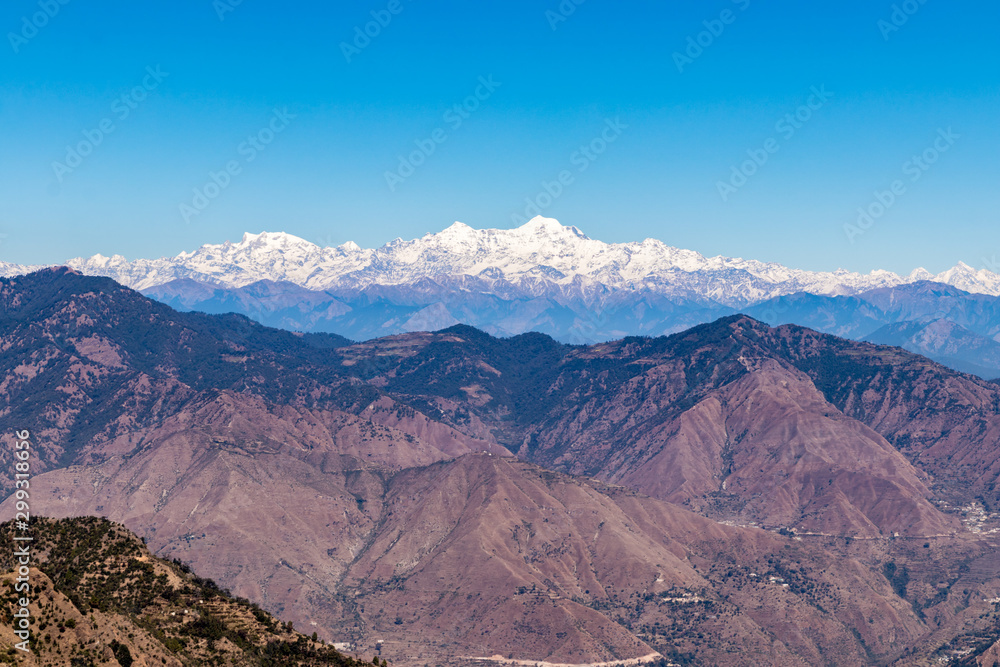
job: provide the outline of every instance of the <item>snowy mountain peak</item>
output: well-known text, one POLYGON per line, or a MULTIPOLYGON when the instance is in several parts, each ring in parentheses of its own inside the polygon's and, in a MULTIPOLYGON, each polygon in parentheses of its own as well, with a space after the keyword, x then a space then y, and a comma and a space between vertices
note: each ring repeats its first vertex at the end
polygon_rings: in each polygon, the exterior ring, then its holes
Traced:
MULTIPOLYGON (((245 233, 240 241, 207 246, 169 258, 128 261, 119 256, 69 260, 68 265, 86 274, 107 276, 133 288, 146 289, 182 278, 234 289, 264 280, 289 282, 308 289, 352 293, 372 289, 390 289, 395 293, 427 289, 427 285, 463 285, 462 290, 479 290, 503 298, 549 299, 564 304, 580 301, 591 307, 624 294, 648 294, 650 298, 687 299, 739 308, 777 296, 803 292, 825 295, 856 294, 867 290, 927 280, 947 283, 966 291, 1000 296, 1000 275, 963 264, 936 276, 920 268, 905 277, 880 269, 864 275, 847 271, 817 272, 789 268, 778 264, 727 257, 706 257, 696 252, 672 247, 656 239, 626 243, 607 243, 589 238, 575 227, 563 225, 553 218, 538 216, 513 229, 476 229, 458 221, 441 231, 408 241, 397 239, 376 249, 364 249, 351 241, 334 248, 323 248, 286 232, 245 233)), ((0 264, 0 271, 9 276, 25 272, 27 268, 0 264)))
POLYGON ((946 283, 968 292, 1000 295, 1000 275, 985 269, 976 269, 963 262, 959 262, 956 266, 934 277, 934 281, 946 283))
POLYGON ((265 247, 269 247, 286 248, 292 246, 301 246, 318 247, 308 241, 299 237, 283 232, 267 232, 265 231, 258 234, 244 233, 242 240, 236 245, 245 247, 250 246, 258 248, 265 247))
POLYGON ((422 238, 427 239, 432 238, 455 239, 470 239, 475 238, 478 234, 477 230, 461 222, 456 221, 448 227, 437 233, 428 233, 422 238))
POLYGON ((530 220, 516 230, 536 234, 571 236, 583 239, 590 240, 584 233, 575 226, 564 226, 558 220, 539 215, 530 220))
POLYGON ((934 275, 924 268, 920 267, 913 270, 907 277, 909 282, 925 281, 934 279, 934 275))
POLYGON ((942 278, 946 281, 957 279, 973 279, 980 274, 989 274, 985 270, 977 272, 974 268, 963 262, 960 262, 953 267, 939 274, 934 278, 942 278))
POLYGON ((555 219, 538 215, 527 222, 519 229, 535 231, 548 231, 557 232, 563 230, 564 226, 555 219))

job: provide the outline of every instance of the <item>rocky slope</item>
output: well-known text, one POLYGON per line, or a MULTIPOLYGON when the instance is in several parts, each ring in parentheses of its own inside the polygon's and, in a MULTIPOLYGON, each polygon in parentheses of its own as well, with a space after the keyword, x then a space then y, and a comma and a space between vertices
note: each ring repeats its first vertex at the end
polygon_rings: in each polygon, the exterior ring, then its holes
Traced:
POLYGON ((306 462, 295 465, 290 457, 230 453, 211 463, 181 463, 171 446, 162 446, 138 462, 50 472, 35 480, 34 504, 46 512, 106 514, 145 534, 158 554, 190 560, 194 567, 233 584, 234 593, 258 600, 307 631, 315 627, 324 638, 354 642, 365 655, 382 639, 383 653, 395 664, 468 664, 467 658, 494 656, 577 664, 661 654, 672 660, 733 664, 810 665, 829 655, 839 664, 865 662, 868 654, 890 657, 921 635, 924 628, 908 602, 897 597, 887 579, 851 558, 834 558, 820 549, 759 530, 723 526, 675 507, 628 492, 548 472, 515 459, 480 454, 387 475, 384 471, 321 473, 306 462), (141 473, 143 488, 115 482, 141 473), (152 509, 146 498, 168 494, 152 509))
MULTIPOLYGON (((34 463, 37 472, 72 462, 94 462, 84 450, 93 440, 113 442, 111 451, 121 453, 142 444, 134 435, 146 427, 155 427, 187 407, 214 398, 220 390, 233 390, 277 403, 355 414, 381 396, 378 389, 348 376, 331 365, 331 350, 347 341, 332 335, 300 335, 264 328, 240 316, 212 317, 195 313, 181 314, 106 279, 87 278, 66 269, 48 270, 18 280, 0 283, 0 374, 0 389, 7 400, 0 413, 12 423, 31 424, 31 431, 47 445, 34 463)), ((483 449, 482 445, 444 426, 426 426, 427 417, 415 416, 414 448, 422 451, 420 463, 483 449)), ((11 451, 0 452, 0 460, 11 462, 11 451)))
POLYGON ((956 527, 930 504, 926 477, 875 431, 846 416, 825 398, 812 379, 781 352, 782 334, 745 317, 734 317, 666 339, 631 339, 583 348, 566 347, 538 335, 499 341, 469 328, 453 328, 405 359, 387 360, 391 352, 376 342, 337 350, 356 374, 378 385, 402 402, 430 405, 458 430, 470 414, 491 429, 498 442, 523 457, 546 466, 637 488, 649 495, 696 508, 717 518, 844 535, 902 534, 931 535, 955 532, 956 527))
POLYGON ((1000 447, 1000 385, 971 376, 947 371, 937 364, 895 348, 853 343, 792 327, 781 328, 787 332, 789 357, 796 366, 809 375, 828 400, 846 415, 873 428, 918 467, 933 476, 937 492, 950 502, 961 504, 978 501, 991 508, 1000 506, 998 451, 1000 447))
MULTIPOLYGON (((996 427, 1000 406, 1000 385, 959 373, 900 349, 850 341, 795 326, 768 327, 745 316, 734 316, 663 339, 632 338, 588 347, 565 346, 534 333, 500 341, 463 326, 435 334, 391 339, 395 348, 410 340, 407 356, 397 358, 385 340, 337 349, 350 371, 411 405, 427 405, 441 419, 461 430, 469 416, 490 428, 499 443, 528 459, 571 472, 635 484, 648 493, 681 503, 712 492, 740 495, 766 513, 767 503, 781 503, 782 494, 759 495, 756 480, 773 489, 788 478, 793 488, 812 488, 801 475, 815 475, 834 490, 860 469, 868 479, 856 491, 885 477, 909 490, 902 495, 926 497, 927 482, 952 490, 962 502, 985 499, 995 506, 996 461, 1000 439, 996 427)), ((920 524, 894 509, 886 514, 911 527, 920 524)))
MULTIPOLYGON (((60 520, 35 519, 29 530, 33 563, 27 578, 32 588, 26 592, 18 588, 17 561, 7 551, 0 559, 0 615, 4 620, 0 633, 0 661, 21 665, 75 666, 100 664, 121 667, 160 665, 175 667, 218 665, 273 667, 360 667, 363 663, 296 632, 253 604, 233 598, 209 580, 199 578, 182 565, 154 557, 139 539, 118 524, 94 518, 60 520), (23 640, 11 630, 15 612, 21 609, 17 600, 28 597, 31 622, 26 652, 15 647, 23 640)), ((0 525, 0 535, 9 543, 15 532, 11 521, 0 525)))
POLYGON ((384 638, 385 654, 400 665, 460 663, 495 655, 573 663, 639 658, 719 664, 841 664, 882 664, 909 652, 931 657, 965 628, 988 624, 988 600, 1000 594, 1000 572, 982 524, 938 505, 986 499, 997 440, 987 427, 1000 413, 999 386, 953 372, 902 350, 846 341, 798 327, 770 328, 747 317, 732 317, 667 338, 634 338, 593 346, 566 346, 538 333, 500 340, 466 326, 350 344, 338 337, 277 332, 240 317, 179 313, 106 280, 60 270, 0 282, 0 415, 33 433, 32 511, 57 516, 100 513, 142 534, 156 553, 179 559, 325 640, 354 641, 368 653, 384 638), (943 426, 963 429, 951 441, 943 426), (958 483, 973 470, 975 485, 958 483))

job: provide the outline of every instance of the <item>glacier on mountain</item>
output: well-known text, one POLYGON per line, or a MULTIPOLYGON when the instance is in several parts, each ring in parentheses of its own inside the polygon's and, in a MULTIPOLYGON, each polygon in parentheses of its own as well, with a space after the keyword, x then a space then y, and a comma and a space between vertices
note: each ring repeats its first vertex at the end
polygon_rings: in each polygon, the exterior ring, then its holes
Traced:
MULTIPOLYGON (((551 298, 561 303, 581 302, 591 307, 616 298, 615 293, 639 293, 738 308, 778 296, 802 292, 824 295, 847 295, 924 280, 947 283, 973 293, 1000 295, 1000 275, 984 269, 977 271, 963 263, 936 276, 920 268, 905 276, 879 270, 866 274, 845 271, 815 272, 752 260, 704 256, 696 252, 672 247, 658 240, 611 244, 592 239, 576 228, 539 215, 517 229, 475 229, 458 221, 442 231, 408 241, 396 240, 375 249, 365 249, 352 242, 327 249, 287 233, 245 233, 240 241, 209 245, 170 258, 126 260, 121 255, 71 259, 67 265, 85 274, 106 276, 135 289, 145 290, 182 278, 229 289, 240 288, 262 280, 286 282, 311 290, 352 293, 377 287, 420 287, 427 281, 445 287, 475 289, 506 298, 551 298)), ((0 264, 2 275, 15 275, 33 267, 0 264)))

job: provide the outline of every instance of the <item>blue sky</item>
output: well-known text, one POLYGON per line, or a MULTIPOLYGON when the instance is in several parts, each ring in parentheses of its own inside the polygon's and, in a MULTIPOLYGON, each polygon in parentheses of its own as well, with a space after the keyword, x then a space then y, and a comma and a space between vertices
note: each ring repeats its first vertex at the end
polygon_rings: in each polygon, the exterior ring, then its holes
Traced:
POLYGON ((492 3, 386 0, 347 3, 184 0, 171 4, 9 0, 0 13, 0 260, 23 263, 49 263, 97 253, 153 258, 239 237, 246 231, 285 231, 328 246, 352 240, 366 247, 442 229, 457 219, 476 227, 512 227, 533 201, 539 210, 602 240, 619 242, 653 237, 704 253, 749 257, 817 270, 943 270, 961 260, 978 267, 1000 259, 997 110, 1000 106, 1000 5, 959 0, 815 3, 749 0, 673 3, 585 0, 492 3))

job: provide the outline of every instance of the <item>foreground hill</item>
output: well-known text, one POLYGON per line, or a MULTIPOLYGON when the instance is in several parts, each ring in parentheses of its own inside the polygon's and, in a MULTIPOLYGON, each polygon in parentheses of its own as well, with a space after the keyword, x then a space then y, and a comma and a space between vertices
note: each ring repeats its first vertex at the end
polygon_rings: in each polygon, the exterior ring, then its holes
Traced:
MULTIPOLYGON (((93 665, 194 667, 204 665, 231 665, 268 667, 313 666, 359 667, 363 664, 297 632, 248 601, 235 599, 208 580, 192 575, 187 567, 154 557, 137 537, 118 524, 89 517, 63 520, 35 519, 30 526, 34 564, 28 576, 32 587, 28 593, 15 591, 17 561, 6 550, 0 557, 0 616, 4 617, 0 637, 0 653, 17 664, 62 666, 93 665), (30 654, 14 649, 18 641, 11 628, 17 599, 26 595, 32 600, 30 654)), ((12 545, 13 525, 11 521, 0 525, 0 538, 12 545)))
POLYGON ((165 556, 190 558, 194 567, 233 583, 236 594, 260 600, 307 629, 314 621, 325 636, 357 643, 366 654, 382 638, 386 655, 399 664, 451 664, 455 657, 509 656, 563 663, 586 663, 661 654, 674 660, 730 664, 812 665, 825 655, 838 656, 838 664, 864 663, 869 653, 889 659, 923 634, 923 626, 911 603, 899 597, 888 580, 851 557, 835 557, 818 548, 760 530, 723 526, 666 503, 548 471, 508 458, 480 454, 396 473, 321 471, 288 455, 256 456, 233 450, 169 473, 182 459, 172 445, 164 444, 126 464, 49 472, 35 480, 34 503, 44 510, 76 514, 100 511, 148 535, 151 546, 165 556), (119 484, 146 469, 142 488, 119 484), (169 492, 155 508, 145 500, 169 492))
MULTIPOLYGON (((847 341, 793 326, 772 329, 748 317, 731 317, 666 338, 634 338, 593 346, 567 346, 537 333, 499 340, 466 326, 352 344, 336 337, 275 332, 241 317, 178 313, 112 282, 56 269, 0 283, 0 412, 11 423, 31 426, 33 447, 32 511, 54 516, 103 515, 129 526, 159 555, 179 558, 236 592, 329 641, 353 641, 368 655, 382 639, 386 656, 401 665, 473 664, 494 656, 577 664, 633 659, 732 665, 852 664, 883 664, 904 656, 947 657, 958 635, 988 637, 994 597, 1000 596, 1000 568, 989 527, 997 443, 989 427, 1000 413, 999 388, 900 350, 847 341), (968 464, 953 455, 966 446, 968 464)), ((4 447, 0 464, 10 465, 12 448, 4 447)))

